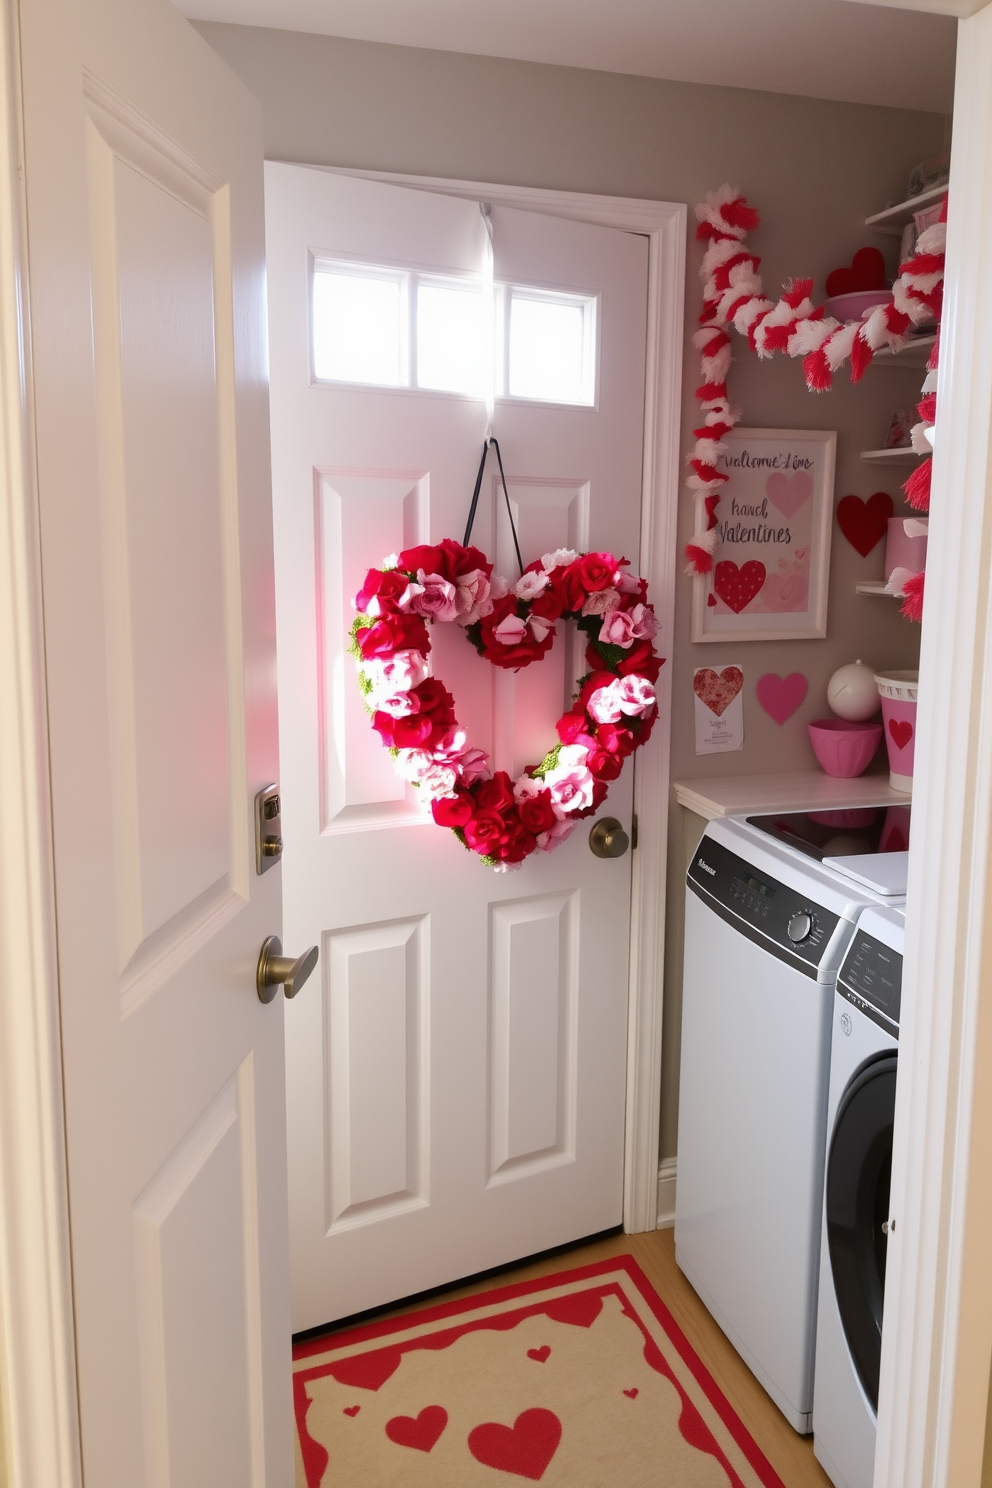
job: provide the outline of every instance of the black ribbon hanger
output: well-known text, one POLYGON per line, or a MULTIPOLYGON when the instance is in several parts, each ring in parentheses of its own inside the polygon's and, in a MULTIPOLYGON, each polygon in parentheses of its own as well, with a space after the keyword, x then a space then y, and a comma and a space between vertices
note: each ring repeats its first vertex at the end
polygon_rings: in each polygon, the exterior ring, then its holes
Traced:
POLYGON ((463 547, 469 545, 480 495, 489 450, 491 446, 496 453, 501 481, 520 574, 525 572, 505 477, 499 444, 494 436, 487 434, 484 443, 482 455, 477 475, 463 542, 463 547))

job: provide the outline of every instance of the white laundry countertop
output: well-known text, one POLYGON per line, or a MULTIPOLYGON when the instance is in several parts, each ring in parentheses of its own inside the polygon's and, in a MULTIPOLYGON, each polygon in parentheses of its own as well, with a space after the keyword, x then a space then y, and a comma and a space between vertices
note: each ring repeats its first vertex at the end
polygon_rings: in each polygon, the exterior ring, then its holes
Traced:
POLYGON ((725 816, 866 806, 910 805, 911 797, 890 787, 887 774, 862 776, 852 779, 839 779, 813 769, 805 772, 686 779, 672 782, 676 798, 683 807, 709 820, 725 816))

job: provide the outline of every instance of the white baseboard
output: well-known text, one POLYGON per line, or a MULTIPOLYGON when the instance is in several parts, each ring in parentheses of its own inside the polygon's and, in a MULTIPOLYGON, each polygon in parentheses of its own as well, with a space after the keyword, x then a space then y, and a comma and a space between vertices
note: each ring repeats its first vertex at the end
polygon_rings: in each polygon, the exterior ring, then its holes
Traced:
POLYGON ((662 1161, 659 1167, 658 1184, 657 1229, 673 1227, 675 1221, 676 1177, 677 1159, 673 1157, 662 1161))

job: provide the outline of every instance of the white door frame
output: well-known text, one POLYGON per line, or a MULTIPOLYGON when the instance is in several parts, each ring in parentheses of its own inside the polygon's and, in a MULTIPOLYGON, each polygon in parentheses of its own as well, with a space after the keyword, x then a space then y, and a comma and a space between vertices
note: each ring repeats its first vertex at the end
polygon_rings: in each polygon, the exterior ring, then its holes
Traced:
MULTIPOLYGON (((660 623, 657 645, 661 654, 672 657, 676 576, 676 536, 682 396, 682 363, 687 205, 383 172, 310 166, 337 174, 361 177, 639 233, 649 238, 648 324, 645 393, 640 570, 648 582, 660 623)), ((632 905, 630 939, 623 1226, 628 1233, 655 1229, 658 1203, 666 866, 669 800, 672 665, 663 668, 658 683, 659 719, 650 743, 634 763, 634 809, 638 824, 638 846, 632 857, 632 905)))
POLYGON ((0 1356, 0 1482, 13 1488, 32 1483, 74 1488, 81 1484, 76 1391, 62 1089, 39 532, 31 398, 30 330, 27 321, 26 243, 17 4, 4 0, 0 9, 0 699, 0 767, 7 817, 0 835, 0 1356))
POLYGON ((885 1488, 980 1488, 992 1349, 992 1268, 988 1261, 992 1215, 992 594, 992 63, 992 5, 959 23, 948 233, 931 526, 920 672, 922 707, 919 718, 891 1207, 897 1228, 889 1242, 875 1486, 885 1488))

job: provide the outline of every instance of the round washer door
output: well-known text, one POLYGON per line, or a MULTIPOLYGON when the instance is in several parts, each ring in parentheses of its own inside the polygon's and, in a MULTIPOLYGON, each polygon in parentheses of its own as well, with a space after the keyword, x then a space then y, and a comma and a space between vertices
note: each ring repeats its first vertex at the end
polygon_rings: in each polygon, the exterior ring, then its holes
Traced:
POLYGON ((877 1412, 885 1266, 887 1239, 882 1227, 888 1216, 897 1061, 894 1050, 870 1059, 855 1072, 841 1100, 831 1137, 826 1176, 826 1218, 831 1266, 839 1312, 850 1352, 866 1395, 877 1412))

